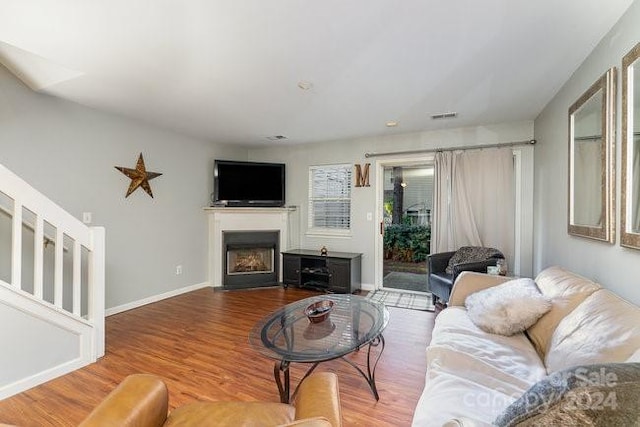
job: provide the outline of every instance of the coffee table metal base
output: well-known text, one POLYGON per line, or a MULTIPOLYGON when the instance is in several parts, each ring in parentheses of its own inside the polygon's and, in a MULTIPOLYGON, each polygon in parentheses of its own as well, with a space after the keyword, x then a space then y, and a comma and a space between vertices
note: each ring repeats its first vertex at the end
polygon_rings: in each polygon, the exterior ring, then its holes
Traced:
MULTIPOLYGON (((369 385, 376 400, 380 400, 375 381, 375 370, 385 346, 385 341, 383 335, 381 334, 368 343, 367 358, 367 368, 366 372, 353 362, 343 356, 338 357, 346 362, 356 369, 365 379, 369 385), (380 347, 380 349, 372 363, 372 348, 380 347)), ((290 376, 289 369, 291 362, 284 359, 274 364, 274 375, 282 403, 288 403, 295 398, 300 384, 299 383, 291 397, 290 392, 290 376)), ((314 362, 300 382, 301 383, 313 372, 320 363, 336 359, 336 358, 314 362)), ((353 351, 358 351, 358 348, 353 351)))

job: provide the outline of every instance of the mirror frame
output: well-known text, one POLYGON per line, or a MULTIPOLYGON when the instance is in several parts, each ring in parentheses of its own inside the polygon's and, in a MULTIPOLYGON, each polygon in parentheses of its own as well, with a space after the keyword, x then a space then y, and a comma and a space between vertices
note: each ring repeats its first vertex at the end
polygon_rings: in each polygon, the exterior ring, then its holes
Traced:
POLYGON ((611 243, 615 242, 615 109, 616 83, 616 69, 613 67, 608 70, 569 108, 568 116, 569 122, 569 160, 568 217, 568 234, 593 239, 611 243), (602 91, 602 118, 601 161, 602 165, 601 214, 603 220, 600 226, 577 225, 572 223, 574 211, 574 169, 573 165, 574 145, 574 114, 595 95, 600 91, 602 91))
MULTIPOLYGON (((633 73, 628 72, 640 58, 640 42, 623 57, 622 64, 622 159, 621 196, 621 245, 629 248, 640 249, 640 233, 634 231, 626 225, 631 222, 632 210, 633 191, 640 191, 638 188, 634 189, 631 182, 633 176, 632 167, 629 163, 633 162, 634 134, 634 126, 633 122, 634 108, 633 84, 630 84, 629 79, 633 77, 633 73)), ((639 61, 636 65, 640 65, 639 61)))

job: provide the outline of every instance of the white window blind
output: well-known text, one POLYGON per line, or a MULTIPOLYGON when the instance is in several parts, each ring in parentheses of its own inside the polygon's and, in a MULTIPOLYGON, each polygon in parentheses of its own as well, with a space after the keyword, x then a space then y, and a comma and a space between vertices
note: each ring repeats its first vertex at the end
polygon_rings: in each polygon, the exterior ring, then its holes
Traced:
POLYGON ((350 230, 351 185, 352 181, 352 166, 348 164, 341 165, 334 165, 312 166, 309 170, 309 223, 311 229, 350 230))

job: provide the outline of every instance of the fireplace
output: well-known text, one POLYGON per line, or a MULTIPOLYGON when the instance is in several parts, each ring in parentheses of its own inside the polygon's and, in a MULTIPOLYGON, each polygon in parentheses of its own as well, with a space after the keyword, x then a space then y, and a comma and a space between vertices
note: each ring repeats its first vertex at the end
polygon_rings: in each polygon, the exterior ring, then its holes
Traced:
MULTIPOLYGON (((299 245, 298 213, 296 207, 276 208, 244 208, 222 207, 207 207, 203 209, 207 213, 208 231, 208 281, 211 286, 225 288, 225 281, 231 277, 240 277, 244 279, 241 283, 251 280, 250 276, 260 277, 264 274, 240 275, 226 275, 226 247, 223 235, 235 232, 263 232, 278 233, 277 248, 275 249, 274 268, 277 274, 272 283, 281 283, 282 267, 282 259, 279 252, 299 245)), ((254 243, 257 241, 249 239, 238 243, 254 243)))
POLYGON ((246 248, 231 245, 227 247, 227 275, 250 274, 257 274, 272 273, 274 270, 274 247, 250 247, 246 248))
POLYGON ((280 231, 223 231, 223 263, 224 268, 223 279, 223 286, 227 289, 238 289, 265 286, 272 286, 278 284, 279 248, 280 231))

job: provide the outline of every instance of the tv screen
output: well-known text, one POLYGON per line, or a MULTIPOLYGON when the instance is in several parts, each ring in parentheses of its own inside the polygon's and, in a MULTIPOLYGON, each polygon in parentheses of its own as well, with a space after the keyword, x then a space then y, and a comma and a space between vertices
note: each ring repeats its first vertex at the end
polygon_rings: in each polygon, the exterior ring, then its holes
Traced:
POLYGON ((214 194, 213 201, 216 205, 239 206, 264 206, 269 207, 285 205, 285 164, 275 163, 266 163, 216 160, 214 166, 214 194))

